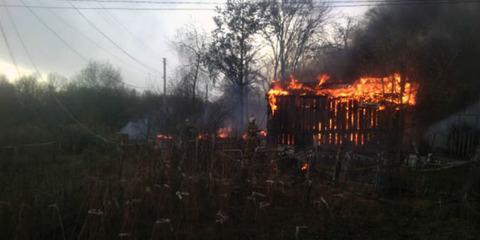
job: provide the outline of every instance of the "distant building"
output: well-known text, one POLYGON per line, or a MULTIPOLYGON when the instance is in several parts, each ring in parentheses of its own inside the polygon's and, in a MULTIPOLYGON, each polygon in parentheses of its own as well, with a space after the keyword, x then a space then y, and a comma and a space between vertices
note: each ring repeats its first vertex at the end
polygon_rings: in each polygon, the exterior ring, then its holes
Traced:
POLYGON ((427 130, 424 138, 431 147, 435 150, 440 150, 445 151, 453 155, 464 157, 468 157, 472 155, 479 143, 480 135, 480 100, 478 102, 430 126, 427 130))

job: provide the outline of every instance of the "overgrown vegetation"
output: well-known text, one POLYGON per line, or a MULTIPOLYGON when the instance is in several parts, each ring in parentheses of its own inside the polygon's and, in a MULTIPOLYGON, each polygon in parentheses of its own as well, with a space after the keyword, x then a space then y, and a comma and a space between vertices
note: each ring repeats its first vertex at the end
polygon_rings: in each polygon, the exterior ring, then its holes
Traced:
MULTIPOLYGON (((181 148, 169 148, 154 150, 144 147, 124 146, 106 151, 90 149, 79 155, 57 155, 39 154, 40 149, 56 153, 55 149, 35 148, 25 148, 16 155, 16 159, 4 154, 2 158, 1 170, 0 234, 5 239, 283 239, 402 239, 406 238, 423 239, 449 239, 453 238, 474 239, 478 236, 479 204, 471 194, 463 191, 472 175, 478 175, 478 167, 472 168, 471 176, 452 171, 447 179, 444 171, 440 176, 434 172, 402 176, 403 182, 397 192, 387 196, 367 185, 342 181, 336 184, 331 183, 332 172, 326 169, 333 168, 322 157, 317 168, 304 173, 294 164, 297 160, 287 157, 260 151, 252 158, 244 158, 240 155, 221 151, 221 144, 213 148, 210 141, 196 141, 181 148)), ((478 188, 478 181, 473 185, 478 188)))
POLYGON ((175 94, 165 97, 154 91, 137 92, 124 85, 120 72, 107 63, 91 62, 83 70, 69 81, 52 74, 47 82, 41 81, 32 76, 20 78, 14 82, 10 82, 5 78, 0 79, 0 133, 0 146, 6 146, 47 142, 53 141, 61 143, 64 150, 69 151, 79 151, 85 147, 104 143, 118 142, 120 130, 130 122, 141 122, 149 128, 141 134, 144 141, 155 136, 155 132, 178 133, 178 124, 188 118, 195 124, 202 128, 207 128, 206 122, 217 122, 209 128, 217 128, 228 111, 220 102, 207 102, 198 97, 192 99, 190 95, 175 94))

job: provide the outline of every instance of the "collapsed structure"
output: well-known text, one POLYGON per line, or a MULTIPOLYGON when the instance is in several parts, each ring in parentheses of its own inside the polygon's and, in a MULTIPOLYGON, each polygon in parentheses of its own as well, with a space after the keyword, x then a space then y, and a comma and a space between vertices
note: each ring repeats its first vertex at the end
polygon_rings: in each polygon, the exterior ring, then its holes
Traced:
POLYGON ((355 145, 363 145, 380 141, 382 135, 392 126, 392 121, 398 113, 401 108, 415 105, 415 99, 418 87, 410 82, 402 81, 400 74, 396 73, 386 77, 363 77, 351 84, 330 84, 328 75, 320 75, 316 82, 304 83, 292 78, 284 84, 277 81, 273 82, 272 87, 267 95, 269 104, 267 128, 268 132, 268 139, 270 143, 302 146, 315 145, 340 145, 346 143, 351 143, 355 145))

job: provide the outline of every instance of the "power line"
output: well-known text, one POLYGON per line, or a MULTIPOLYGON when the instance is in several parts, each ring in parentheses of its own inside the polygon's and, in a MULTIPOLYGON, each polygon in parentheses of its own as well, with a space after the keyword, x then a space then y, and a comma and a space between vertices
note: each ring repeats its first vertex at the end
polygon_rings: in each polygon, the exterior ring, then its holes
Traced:
MULTIPOLYGON (((21 44, 30 62, 34 68, 38 75, 39 71, 37 66, 34 62, 29 50, 28 49, 24 41, 19 32, 18 27, 13 19, 12 15, 9 9, 10 8, 5 7, 6 13, 7 11, 7 16, 10 20, 14 29, 15 32, 20 41, 21 44)), ((2 0, 2 3, 6 3, 4 2, 6 1, 2 0)))
MULTIPOLYGON (((80 126, 85 129, 89 133, 105 142, 109 143, 113 143, 116 144, 116 143, 96 133, 85 125, 72 114, 65 106, 53 93, 49 92, 50 94, 61 109, 73 120, 80 126)), ((2 35, 4 38, 5 42, 9 42, 5 34, 3 34, 3 28, 1 25, 1 20, 0 23, 0 30, 2 30, 2 35)), ((38 75, 40 75, 40 73, 37 68, 35 69, 38 75)), ((10 53, 13 58, 13 53, 10 49, 9 51, 10 53)), ((23 42, 21 35, 17 35, 21 40, 23 42)), ((13 18, 11 18, 12 23, 15 24, 13 18)), ((36 66, 33 61, 33 59, 30 59, 35 66, 36 66)))
MULTIPOLYGON (((60 34, 59 34, 52 28, 37 14, 29 7, 22 1, 24 0, 20 0, 23 4, 38 21, 51 32, 60 40, 72 51, 79 57, 83 60, 87 62, 88 62, 88 59, 81 54, 71 45, 63 38, 62 38, 60 34)), ((124 84, 135 88, 142 89, 147 89, 146 87, 142 87, 136 86, 132 84, 127 83, 122 81, 124 84)))
MULTIPOLYGON (((84 61, 88 62, 87 58, 82 55, 59 34, 44 21, 42 20, 40 16, 27 6, 26 7, 35 18, 45 27, 50 31, 64 44, 72 51, 84 61)), ((29 51, 25 44, 23 39, 20 35, 16 26, 16 24, 11 15, 9 15, 21 42, 24 48, 27 53, 28 57, 35 69, 37 74, 41 77, 41 74, 37 66, 34 62, 29 51)), ((17 75, 21 75, 19 73, 18 65, 16 61, 12 51, 5 34, 1 25, 0 28, 3 37, 7 45, 8 51, 17 71, 17 75)), ((124 84, 131 87, 144 90, 149 88, 139 86, 121 81, 124 84)), ((51 13, 56 14, 50 9, 49 9, 51 13)), ((91 41, 95 43, 96 42, 90 39, 91 41)), ((24 4, 22 0, 20 1, 24 4)), ((8 12, 8 8, 6 7, 6 8, 8 12)), ((59 17, 58 15, 55 16, 59 17)))
MULTIPOLYGON (((109 53, 108 51, 95 41, 89 37, 85 34, 80 31, 81 30, 72 25, 67 22, 64 18, 57 14, 54 10, 50 9, 47 9, 50 13, 60 20, 63 24, 77 33, 94 45, 98 48, 108 53, 109 53)), ((112 54, 111 55, 112 57, 117 58, 117 56, 112 54)), ((123 61, 119 58, 118 59, 119 61, 123 61)))
MULTIPOLYGON (((52 94, 52 96, 63 111, 67 113, 70 117, 72 119, 78 124, 80 125, 89 132, 94 135, 106 142, 111 142, 111 141, 102 136, 97 134, 90 129, 74 116, 56 96, 52 94)), ((38 20, 43 23, 43 22, 39 16, 37 15, 32 11, 31 11, 34 16, 36 16, 37 20, 38 20)), ((57 34, 54 35, 58 36, 67 46, 71 46, 57 34)), ((142 88, 128 83, 122 81, 122 83, 138 88, 142 88)), ((38 68, 35 68, 38 75, 40 75, 38 68)), ((21 41, 24 42, 21 36, 22 35, 18 35, 21 41)), ((52 32, 56 33, 54 30, 49 27, 47 28, 53 31, 52 32)), ((30 59, 35 66, 36 66, 32 58, 30 58, 30 59)), ((74 48, 70 48, 76 52, 77 52, 74 48)), ((13 24, 14 23, 13 18, 11 20, 13 24)), ((46 27, 49 25, 45 25, 46 27)))
POLYGON ((51 94, 55 101, 62 110, 73 120, 81 127, 85 129, 87 132, 103 141, 107 143, 111 143, 116 144, 115 142, 101 135, 96 133, 83 123, 75 117, 69 109, 53 94, 51 94))
MULTIPOLYGON (((86 34, 85 34, 76 27, 70 24, 62 17, 53 10, 51 9, 47 9, 50 13, 60 20, 63 24, 71 29, 75 32, 77 33, 87 40, 92 44, 109 55, 117 60, 126 66, 131 66, 119 57, 111 52, 96 41, 91 38, 86 34)), ((123 81, 121 81, 125 84, 135 88, 142 89, 148 89, 145 87, 137 86, 123 81)), ((143 73, 143 72, 135 68, 135 70, 139 73, 143 73)))
POLYGON ((32 7, 29 6, 25 4, 26 3, 22 0, 20 0, 20 1, 24 7, 28 9, 31 14, 46 28, 52 33, 66 46, 80 58, 86 61, 88 61, 89 60, 85 57, 72 46, 59 34, 44 21, 43 20, 38 14, 33 11, 32 7))
POLYGON ((11 59, 11 60, 15 67, 17 74, 17 76, 20 76, 20 72, 15 58, 13 54, 13 51, 9 43, 8 39, 4 30, 3 24, 2 23, 0 18, 0 31, 5 43, 5 45, 7 48, 7 50, 11 59))
POLYGON ((129 86, 129 87, 137 89, 146 90, 150 89, 151 88, 136 85, 128 83, 122 80, 120 80, 121 82, 127 86, 129 86))
MULTIPOLYGON (((142 0, 55 0, 61 2, 96 2, 100 3, 123 4, 147 4, 170 5, 215 5, 224 4, 228 1, 164 1, 142 0)), ((433 0, 355 0, 321 1, 294 1, 285 4, 311 3, 320 4, 346 4, 344 3, 351 4, 380 3, 388 3, 395 2, 399 3, 418 2, 430 2, 434 3, 439 1, 433 0)), ((262 2, 261 0, 257 2, 262 2)))
MULTIPOLYGON (((11 14, 8 8, 5 8, 7 12, 7 15, 12 23, 13 26, 16 34, 17 35, 24 50, 35 71, 38 76, 41 76, 41 74, 38 68, 38 67, 33 60, 33 58, 20 33, 18 29, 18 27, 11 14)), ((149 89, 146 87, 142 87, 122 81, 120 81, 124 84, 133 88, 142 89, 142 90, 149 89)), ((86 38, 106 52, 106 49, 103 48, 94 41, 88 37, 86 38)), ((18 67, 16 61, 13 60, 14 65, 17 70, 17 74, 19 75, 18 67)), ((62 20, 63 20, 60 16, 54 13, 53 10, 49 9, 53 15, 54 15, 62 20)), ((13 52, 12 53, 9 47, 9 53, 12 59, 15 59, 13 52)), ((64 22, 66 25, 72 27, 71 25, 67 24, 64 22)), ((7 43, 7 38, 4 38, 6 43, 7 43)), ((111 54, 111 56, 117 57, 115 55, 111 54)), ((129 65, 124 62, 122 61, 125 65, 129 65)), ((117 59, 121 61, 121 59, 119 58, 117 59)), ((85 35, 82 36, 86 37, 85 35)))
POLYGON ((137 1, 125 0, 111 0, 113 1, 105 0, 57 0, 55 1, 62 2, 96 2, 103 3, 124 4, 152 4, 173 5, 179 4, 194 5, 202 5, 200 4, 213 5, 224 4, 227 2, 225 1, 173 1, 157 1, 141 0, 137 1))
MULTIPOLYGON (((200 8, 196 7, 188 8, 146 7, 84 7, 56 6, 48 5, 50 6, 30 5, 4 4, 0 4, 0 6, 6 7, 17 8, 45 9, 57 9, 70 10, 74 9, 83 10, 101 10, 106 9, 111 10, 134 11, 212 11, 216 8, 200 8)), ((352 4, 333 4, 328 6, 332 8, 339 8, 362 7, 391 6, 404 6, 427 5, 446 5, 469 4, 476 4, 480 3, 480 1, 469 0, 459 1, 453 1, 440 0, 438 1, 414 1, 400 2, 402 1, 394 2, 376 2, 378 3, 371 2, 363 4, 359 2, 352 2, 352 4)))
POLYGON ((156 70, 156 69, 149 66, 138 59, 132 55, 118 44, 111 38, 101 30, 91 21, 77 8, 72 4, 70 4, 85 21, 93 28, 105 38, 121 51, 131 59, 144 67, 149 70, 155 72, 160 72, 156 70))
POLYGON ((350 4, 346 4, 332 5, 329 7, 335 8, 358 7, 369 7, 390 6, 403 6, 436 5, 446 5, 469 4, 476 4, 480 3, 480 1, 476 0, 466 0, 452 1, 448 0, 428 1, 417 1, 414 0, 410 1, 380 1, 367 3, 363 4, 356 3, 350 4))
MULTIPOLYGON (((40 77, 41 75, 37 66, 33 60, 29 51, 19 31, 18 30, 16 23, 10 12, 8 8, 5 8, 6 11, 10 21, 14 27, 16 33, 21 43, 23 48, 27 55, 31 63, 32 64, 37 75, 38 76, 40 77)), ((33 112, 34 111, 36 112, 41 116, 43 116, 43 115, 39 113, 38 109, 34 108, 33 112)), ((25 102, 24 104, 22 101, 19 101, 21 105, 25 106, 25 102)), ((13 51, 12 51, 11 55, 14 56, 13 51)), ((45 118, 44 120, 43 117, 41 117, 44 122, 45 122, 45 118)), ((16 68, 18 69, 18 68, 15 63, 16 68)), ((1 1, 4 2, 3 0, 1 1)))
POLYGON ((118 25, 126 31, 130 36, 144 47, 147 47, 149 51, 148 52, 153 54, 153 53, 157 52, 151 48, 149 44, 148 44, 131 32, 127 26, 120 21, 107 9, 105 9, 103 4, 99 2, 98 3, 103 9, 104 7, 104 12, 118 25))
MULTIPOLYGON (((127 33, 131 35, 131 37, 138 41, 142 43, 142 46, 146 46, 149 47, 150 53, 154 52, 147 44, 140 39, 135 36, 129 29, 110 13, 107 9, 103 9, 103 11, 107 13, 111 19, 113 19, 116 23, 116 25, 120 25, 127 33)), ((125 84, 131 87, 140 89, 145 90, 150 88, 147 87, 141 87, 121 81, 125 84)), ((105 21, 108 22, 104 15, 100 14, 103 18, 104 16, 105 21)), ((99 2, 98 4, 103 8, 103 5, 99 2)), ((49 10, 52 11, 54 10, 49 10)), ((100 11, 99 13, 101 13, 100 11)))
MULTIPOLYGON (((55 0, 58 2, 95 2, 99 3, 120 4, 129 4, 152 5, 218 5, 225 4, 229 1, 159 1, 141 0, 137 1, 127 0, 55 0)), ((283 3, 287 5, 291 4, 292 5, 305 3, 322 4, 355 4, 378 3, 390 3, 395 2, 399 3, 418 2, 430 2, 434 3, 439 1, 431 0, 370 0, 353 0, 347 1, 295 1, 283 3)), ((261 0, 257 2, 262 2, 261 0)))

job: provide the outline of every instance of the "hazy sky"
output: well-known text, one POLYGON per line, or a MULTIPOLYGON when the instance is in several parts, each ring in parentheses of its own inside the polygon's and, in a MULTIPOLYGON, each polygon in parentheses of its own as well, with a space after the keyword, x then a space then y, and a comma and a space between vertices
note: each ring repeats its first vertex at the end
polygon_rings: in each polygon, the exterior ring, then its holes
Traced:
MULTIPOLYGON (((45 75, 51 72, 59 73, 69 78, 79 71, 89 60, 108 61, 121 70, 125 82, 141 87, 161 88, 162 64, 162 58, 167 58, 167 75, 172 74, 178 63, 175 52, 171 50, 170 42, 174 39, 176 30, 188 24, 192 24, 206 31, 212 30, 214 26, 212 18, 215 14, 213 10, 215 5, 203 4, 199 5, 185 4, 148 4, 110 3, 103 0, 98 1, 84 0, 69 1, 61 0, 17 0, 0 0, 0 22, 3 28, 12 53, 21 74, 27 74, 35 72, 33 63, 45 75), (155 8, 158 10, 120 10, 111 8, 155 8), (34 63, 30 61, 17 34, 17 30, 34 63), (72 4, 79 9, 84 16, 96 26, 90 25, 76 10, 72 8, 72 4), (95 27, 101 31, 116 43, 110 42, 106 37, 97 31, 95 27), (28 9, 24 5, 37 7, 28 9), (38 8, 47 6, 57 8, 38 8), (123 51, 114 45, 120 46, 123 51), (38 17, 33 15, 32 10, 38 17), (208 10, 197 10, 200 8, 208 10), (131 55, 134 61, 127 54, 131 55), (65 41, 70 47, 66 46, 65 41)), ((4 74, 11 79, 15 78, 17 73, 8 51, 6 41, 0 35, 0 74, 4 74)), ((343 7, 334 8, 334 12, 349 15, 359 16, 364 13, 367 7, 343 7)), ((186 0, 176 0, 181 3, 186 0)))

